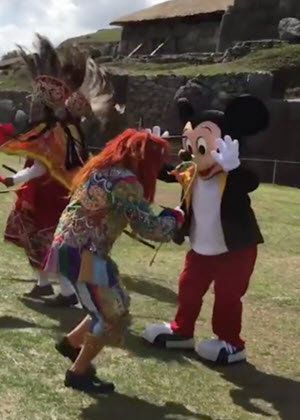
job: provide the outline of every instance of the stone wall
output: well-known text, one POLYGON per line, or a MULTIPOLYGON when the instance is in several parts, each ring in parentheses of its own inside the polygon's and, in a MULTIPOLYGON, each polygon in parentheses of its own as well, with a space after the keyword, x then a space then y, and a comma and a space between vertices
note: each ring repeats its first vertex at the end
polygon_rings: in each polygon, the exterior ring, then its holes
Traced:
POLYGON ((139 44, 143 43, 143 47, 139 50, 138 54, 149 54, 161 43, 168 39, 168 43, 159 51, 164 54, 177 54, 189 52, 203 52, 224 51, 240 41, 271 39, 279 39, 278 26, 280 20, 285 17, 295 17, 300 18, 300 0, 235 0, 234 5, 230 7, 225 14, 209 15, 196 21, 192 19, 178 19, 130 24, 124 26, 120 48, 121 55, 127 55, 135 49, 139 44))
MULTIPOLYGON (((154 56, 146 55, 140 55, 125 59, 128 64, 135 63, 148 63, 169 64, 177 67, 179 63, 183 63, 187 65, 201 65, 214 64, 219 63, 223 61, 224 53, 208 52, 197 52, 199 53, 192 52, 194 53, 170 54, 155 54, 154 56)), ((124 58, 119 58, 119 60, 115 60, 115 63, 119 61, 122 65, 124 58)))
POLYGON ((223 62, 227 62, 236 60, 245 56, 255 51, 263 49, 271 49, 278 46, 286 44, 284 41, 278 40, 270 40, 264 39, 266 40, 248 41, 244 41, 238 42, 232 47, 228 48, 223 56, 223 62))
MULTIPOLYGON (((149 76, 131 76, 112 74, 112 80, 116 93, 116 101, 121 104, 126 103, 127 125, 135 127, 142 116, 144 126, 149 127, 157 124, 170 131, 174 134, 178 134, 178 129, 175 105, 175 101, 181 97, 186 97, 197 107, 222 109, 230 98, 246 93, 250 93, 265 98, 270 98, 272 94, 273 78, 272 74, 267 72, 224 74, 210 76, 199 75, 191 79, 184 76, 167 75, 149 76)), ((22 109, 28 113, 30 98, 28 92, 0 91, 0 99, 12 100, 15 109, 22 109)))
POLYGON ((264 161, 246 161, 247 165, 258 173, 262 182, 272 183, 274 175, 274 160, 281 161, 276 164, 276 172, 275 183, 285 185, 296 187, 300 188, 300 164, 292 163, 287 162, 300 162, 300 150, 299 146, 300 128, 300 101, 280 100, 271 99, 266 101, 271 117, 269 129, 257 136, 248 139, 243 155, 246 159, 253 158, 259 158, 264 161))
POLYGON ((12 123, 16 131, 20 132, 24 130, 28 127, 28 121, 29 101, 28 92, 2 91, 0 91, 0 123, 12 123))
POLYGON ((300 16, 300 4, 299 0, 236 0, 234 6, 230 7, 227 12, 223 15, 220 30, 220 37, 218 45, 218 51, 224 51, 229 48, 238 41, 266 39, 278 39, 278 25, 281 18, 291 16, 296 17, 300 16))
MULTIPOLYGON (((245 93, 251 93, 263 97, 269 109, 271 117, 271 124, 267 131, 248 140, 245 147, 242 151, 244 158, 260 158, 264 160, 274 159, 300 162, 299 134, 300 130, 300 101, 275 100, 271 98, 272 92, 272 75, 268 73, 256 73, 250 74, 243 73, 234 75, 199 76, 190 80, 184 77, 167 76, 147 77, 129 77, 126 82, 120 79, 117 84, 114 79, 115 87, 120 89, 119 95, 121 103, 125 94, 124 90, 127 85, 127 126, 137 127, 139 118, 143 115, 144 127, 151 127, 158 124, 165 130, 170 130, 171 134, 180 134, 182 129, 177 113, 174 98, 187 97, 195 107, 216 108, 222 109, 231 97, 245 93)), ((280 184, 300 187, 300 165, 284 163, 278 163, 276 182, 280 184)), ((260 174, 262 181, 272 183, 274 162, 251 162, 246 163, 260 174)), ((0 99, 12 99, 17 107, 24 103, 24 109, 28 111, 28 103, 27 92, 8 92, 0 91, 0 99)), ((175 140, 170 142, 175 163, 176 155, 181 145, 179 140, 175 140)))
POLYGON ((141 116, 143 119, 143 123, 145 127, 151 127, 154 125, 159 125, 166 126, 168 118, 168 116, 173 105, 175 95, 179 88, 186 83, 187 79, 185 77, 167 76, 155 76, 153 77, 139 76, 129 77, 127 95, 127 110, 128 126, 136 126, 141 116))
POLYGON ((282 17, 288 17, 292 16, 295 17, 300 18, 300 7, 299 0, 279 0, 279 5, 280 13, 282 17))
MULTIPOLYGON (((260 162, 246 161, 246 164, 259 174, 262 182, 270 183, 273 181, 274 163, 268 160, 291 161, 300 162, 300 149, 299 145, 300 127, 300 101, 289 101, 272 99, 272 92, 273 78, 271 74, 259 72, 250 74, 244 73, 233 75, 199 76, 190 80, 167 76, 161 76, 149 78, 143 77, 130 77, 128 81, 127 112, 129 125, 136 126, 140 116, 144 116, 144 127, 151 127, 159 124, 163 130, 169 130, 171 134, 177 135, 181 133, 183 127, 179 120, 174 100, 183 97, 187 97, 195 107, 223 109, 226 104, 232 97, 246 93, 253 94, 262 98, 268 107, 271 118, 270 127, 264 132, 247 140, 245 146, 242 150, 242 156, 247 159, 260 158, 260 162)), ((277 163, 276 183, 289 186, 300 187, 300 164, 277 163)), ((178 151, 181 147, 181 140, 171 140, 172 159, 176 164, 178 151)))
POLYGON ((129 77, 128 81, 127 100, 127 113, 129 125, 135 126, 141 117, 143 116, 144 126, 149 127, 156 125, 160 125, 163 129, 167 129, 173 134, 178 134, 182 128, 178 120, 174 99, 182 97, 186 97, 197 107, 222 109, 230 98, 246 93, 250 93, 260 97, 269 98, 272 94, 273 78, 272 74, 263 72, 245 73, 209 76, 204 76, 200 75, 190 80, 185 77, 167 76, 159 76, 151 77, 141 76, 129 77))
POLYGON ((90 54, 92 58, 107 57, 116 57, 119 53, 119 42, 108 42, 102 44, 96 45, 92 45, 88 48, 89 54, 90 54))
POLYGON ((125 26, 122 32, 122 40, 120 46, 120 55, 127 55, 133 51, 139 44, 143 43, 143 47, 139 50, 139 54, 149 54, 163 42, 168 40, 165 45, 160 51, 165 54, 177 54, 189 52, 204 52, 215 51, 219 37, 220 17, 207 19, 198 23, 173 20, 167 21, 159 21, 148 23, 130 24, 125 26))
POLYGON ((30 104, 30 93, 26 91, 18 91, 4 90, 0 90, 0 101, 3 100, 7 100, 12 101, 13 104, 15 109, 21 109, 25 111, 27 113, 29 112, 30 104))
MULTIPOLYGON (((198 107, 222 108, 230 98, 244 93, 250 93, 264 97, 270 97, 272 93, 273 76, 269 73, 261 72, 255 73, 245 73, 204 76, 200 75, 190 80, 184 76, 167 75, 149 76, 131 76, 112 74, 112 80, 116 93, 117 102, 127 104, 126 113, 129 126, 137 126, 139 119, 143 118, 144 126, 150 127, 157 124, 169 130, 176 135, 180 129, 176 123, 177 119, 174 99, 178 99, 183 96, 187 97, 198 107)), ((0 98, 10 99, 18 109, 23 109, 28 113, 30 98, 26 92, 0 91, 0 98)))

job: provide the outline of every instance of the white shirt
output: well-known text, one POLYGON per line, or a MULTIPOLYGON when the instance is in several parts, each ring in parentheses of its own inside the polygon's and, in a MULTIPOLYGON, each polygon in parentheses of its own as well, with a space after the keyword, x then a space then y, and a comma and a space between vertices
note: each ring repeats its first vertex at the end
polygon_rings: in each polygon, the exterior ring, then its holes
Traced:
POLYGON ((14 185, 27 182, 33 179, 44 175, 47 171, 46 167, 40 162, 35 160, 32 166, 21 170, 16 174, 12 177, 14 182, 14 185))
POLYGON ((203 180, 199 177, 195 180, 193 188, 192 201, 193 216, 190 233, 190 240, 192 248, 196 253, 209 256, 222 254, 228 251, 225 241, 221 220, 221 202, 222 198, 220 193, 219 186, 218 177, 214 175, 211 179, 203 180))

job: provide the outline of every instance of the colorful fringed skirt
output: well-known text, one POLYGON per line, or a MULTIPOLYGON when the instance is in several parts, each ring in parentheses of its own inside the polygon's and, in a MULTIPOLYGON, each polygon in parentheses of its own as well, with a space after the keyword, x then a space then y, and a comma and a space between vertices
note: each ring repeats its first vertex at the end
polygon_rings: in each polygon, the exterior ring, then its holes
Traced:
POLYGON ((19 247, 23 248, 28 258, 29 262, 33 268, 40 270, 42 269, 53 240, 53 236, 56 228, 56 225, 42 229, 37 228, 35 218, 29 211, 14 209, 11 212, 8 218, 4 236, 5 241, 11 242, 19 247))
POLYGON ((50 273, 58 273, 68 279, 72 284, 84 309, 92 316, 92 333, 98 336, 108 333, 118 331, 121 335, 128 324, 129 320, 128 312, 130 299, 122 283, 117 266, 110 257, 101 257, 87 250, 80 251, 78 248, 67 245, 56 240, 52 246, 51 250, 44 270, 50 273))

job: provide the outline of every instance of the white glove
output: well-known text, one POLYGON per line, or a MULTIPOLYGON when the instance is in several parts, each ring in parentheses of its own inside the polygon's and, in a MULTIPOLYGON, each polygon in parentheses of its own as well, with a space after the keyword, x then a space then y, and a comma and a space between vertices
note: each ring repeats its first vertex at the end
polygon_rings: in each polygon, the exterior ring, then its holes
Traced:
POLYGON ((169 131, 165 131, 162 135, 161 132, 161 127, 159 126, 155 126, 151 129, 147 129, 145 130, 149 132, 149 133, 154 135, 158 137, 167 138, 169 137, 169 131))
POLYGON ((180 206, 178 206, 173 209, 177 211, 180 213, 181 213, 182 216, 185 217, 185 213, 180 206))
POLYGON ((233 170, 240 166, 239 151, 239 144, 238 140, 232 140, 231 136, 225 135, 224 140, 220 138, 216 140, 219 151, 211 151, 211 155, 215 162, 219 164, 226 173, 233 170))

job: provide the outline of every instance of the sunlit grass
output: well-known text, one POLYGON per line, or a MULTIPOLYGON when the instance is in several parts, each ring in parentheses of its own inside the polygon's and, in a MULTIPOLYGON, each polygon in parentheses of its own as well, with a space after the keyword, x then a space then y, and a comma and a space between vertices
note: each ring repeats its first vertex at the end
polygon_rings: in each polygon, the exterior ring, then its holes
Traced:
MULTIPOLYGON (((19 297, 32 286, 32 273, 21 251, 10 245, 1 243, 0 264, 0 420, 133 420, 193 419, 216 420, 273 419, 298 420, 300 411, 300 351, 299 347, 300 327, 300 191, 296 189, 263 185, 253 195, 253 202, 266 242, 260 249, 257 267, 245 302, 244 333, 248 344, 249 364, 221 369, 213 369, 203 364, 191 353, 167 352, 153 348, 142 341, 140 334, 146 323, 172 319, 175 310, 177 283, 187 246, 163 245, 154 265, 149 267, 153 251, 123 236, 116 246, 113 255, 119 266, 132 298, 133 324, 126 338, 124 348, 107 348, 97 361, 99 374, 114 381, 117 387, 116 396, 98 400, 65 388, 62 381, 69 363, 57 354, 53 346, 54 339, 75 324, 83 315, 79 309, 58 311, 45 308, 41 305, 23 302, 19 297)), ((210 320, 213 295, 209 292, 197 326, 197 338, 211 336, 210 320)), ((157 204, 177 205, 180 193, 178 187, 160 184, 157 197, 157 204)), ((12 198, 7 194, 0 194, 0 224, 3 231, 12 198)), ((9 164, 17 166, 12 159, 9 164)))

